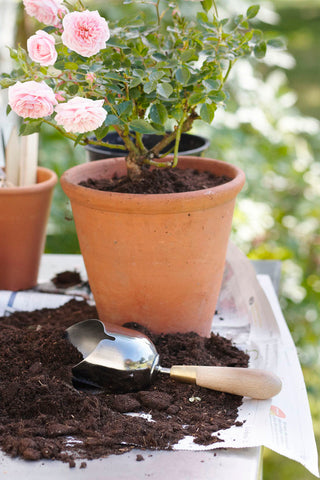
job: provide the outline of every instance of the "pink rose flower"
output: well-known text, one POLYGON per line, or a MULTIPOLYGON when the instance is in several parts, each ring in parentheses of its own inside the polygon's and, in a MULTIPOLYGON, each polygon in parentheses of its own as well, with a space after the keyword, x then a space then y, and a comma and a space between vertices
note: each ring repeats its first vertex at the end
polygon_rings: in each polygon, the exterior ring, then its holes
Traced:
POLYGON ((23 83, 18 82, 8 88, 8 102, 13 111, 23 118, 32 118, 36 119, 45 117, 50 115, 54 112, 54 107, 57 103, 53 90, 44 82, 27 81, 23 83))
POLYGON ((57 53, 55 49, 55 39, 53 36, 42 30, 38 30, 35 35, 32 35, 27 41, 27 47, 28 53, 31 59, 36 62, 43 66, 48 66, 54 64, 57 58, 57 53))
POLYGON ((103 100, 95 100, 79 97, 74 97, 74 98, 65 103, 61 103, 54 108, 57 113, 55 119, 57 124, 63 126, 67 132, 76 133, 83 133, 93 131, 102 125, 106 117, 107 113, 103 108, 103 100))
POLYGON ((63 22, 62 42, 71 50, 85 57, 90 57, 98 53, 101 49, 105 48, 106 41, 110 38, 110 34, 108 24, 104 18, 99 15, 98 11, 87 11, 69 13, 64 17, 63 22))
POLYGON ((61 0, 22 0, 25 7, 27 14, 35 18, 46 25, 61 26, 61 16, 69 11, 61 4, 61 0))

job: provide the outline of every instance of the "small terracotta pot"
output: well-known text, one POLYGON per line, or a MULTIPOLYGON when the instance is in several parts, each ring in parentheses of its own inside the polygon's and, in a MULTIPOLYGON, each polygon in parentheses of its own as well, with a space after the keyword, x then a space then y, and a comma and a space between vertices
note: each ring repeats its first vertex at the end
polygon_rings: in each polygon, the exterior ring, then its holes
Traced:
POLYGON ((81 249, 100 319, 106 323, 122 324, 126 322, 136 322, 144 325, 154 332, 183 332, 194 331, 202 335, 209 335, 221 284, 236 195, 243 187, 245 180, 244 172, 234 166, 220 161, 198 157, 179 157, 179 168, 196 168, 231 177, 232 181, 220 186, 193 192, 154 195, 128 194, 98 191, 78 185, 80 181, 90 178, 100 178, 126 174, 125 160, 121 158, 97 161, 76 166, 65 172, 61 178, 62 188, 70 199, 81 249))
POLYGON ((46 168, 38 167, 37 172, 37 183, 31 186, 23 187, 4 188, 0 189, 0 290, 10 290, 14 291, 31 288, 36 285, 40 261, 44 249, 47 221, 49 216, 53 190, 58 179, 54 172, 46 168))

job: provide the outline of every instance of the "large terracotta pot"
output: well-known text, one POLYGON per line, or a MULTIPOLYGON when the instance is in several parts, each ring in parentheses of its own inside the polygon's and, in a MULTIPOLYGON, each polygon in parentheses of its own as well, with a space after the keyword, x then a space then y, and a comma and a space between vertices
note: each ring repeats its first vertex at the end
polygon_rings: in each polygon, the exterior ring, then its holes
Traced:
POLYGON ((127 173, 124 159, 101 160, 76 166, 65 172, 61 178, 62 188, 70 199, 81 249, 100 319, 106 323, 122 324, 129 321, 144 325, 154 332, 183 332, 194 331, 202 335, 209 335, 223 274, 227 246, 231 228, 235 198, 244 185, 245 177, 243 172, 234 166, 220 161, 198 157, 180 157, 179 168, 195 168, 229 176, 233 180, 224 185, 195 192, 153 195, 128 194, 98 191, 78 185, 80 181, 90 178, 112 177, 116 173, 121 176, 127 173))
POLYGON ((36 285, 40 261, 44 248, 47 222, 50 211, 53 190, 58 179, 54 172, 46 168, 38 167, 37 174, 37 183, 31 186, 7 188, 0 189, 0 290, 10 290, 14 291, 31 288, 36 285))

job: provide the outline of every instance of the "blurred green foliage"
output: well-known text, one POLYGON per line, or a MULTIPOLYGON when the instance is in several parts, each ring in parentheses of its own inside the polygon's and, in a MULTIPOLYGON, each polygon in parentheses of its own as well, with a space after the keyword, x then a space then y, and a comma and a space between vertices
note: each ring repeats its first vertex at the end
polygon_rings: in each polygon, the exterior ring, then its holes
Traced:
MULTIPOLYGON (((55 189, 47 232, 46 247, 45 249, 46 253, 80 253, 79 245, 72 216, 70 204, 59 183, 55 189)), ((78 147, 74 147, 73 143, 63 137, 55 130, 47 126, 43 125, 41 130, 39 159, 42 165, 52 169, 56 172, 59 178, 65 170, 86 160, 84 148, 78 147)))
MULTIPOLYGON (((282 278, 280 296, 282 308, 298 350, 305 377, 318 445, 320 441, 320 364, 319 356, 320 334, 320 123, 319 84, 319 66, 320 4, 315 1, 290 2, 282 0, 274 4, 280 17, 269 15, 276 23, 264 21, 262 26, 269 36, 279 35, 288 40, 288 47, 295 60, 284 52, 272 51, 266 61, 252 64, 242 60, 230 80, 230 98, 225 112, 219 111, 211 128, 199 122, 194 126, 194 133, 206 134, 212 141, 207 155, 237 164, 245 170, 247 178, 246 187, 240 195, 234 219, 233 239, 250 258, 269 259, 278 259, 282 261, 282 278)), ((79 249, 69 204, 59 186, 55 193, 46 246, 46 252, 59 252, 78 253, 79 249)), ((85 153, 80 146, 76 148, 50 130, 42 129, 40 163, 56 170, 59 175, 70 166, 85 161, 85 153)), ((264 480, 307 480, 313 478, 303 467, 270 451, 266 451, 264 461, 264 480)), ((118 15, 119 2, 110 3, 112 15, 118 15)), ((231 2, 224 2, 223 9, 231 2)))
POLYGON ((282 0, 276 4, 279 15, 279 22, 276 26, 268 25, 264 25, 264 30, 270 32, 275 31, 275 33, 279 32, 285 37, 289 51, 292 53, 296 64, 286 71, 290 87, 297 92, 297 107, 304 113, 320 118, 320 52, 319 48, 320 38, 320 5, 318 0, 308 1, 291 2, 290 8, 286 0, 282 0))

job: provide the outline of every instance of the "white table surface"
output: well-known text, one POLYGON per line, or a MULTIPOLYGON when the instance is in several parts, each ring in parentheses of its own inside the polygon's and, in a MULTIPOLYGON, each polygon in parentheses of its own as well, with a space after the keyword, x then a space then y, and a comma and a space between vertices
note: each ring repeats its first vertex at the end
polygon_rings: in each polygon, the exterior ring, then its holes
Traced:
MULTIPOLYGON (((235 478, 239 480, 256 480, 262 478, 262 447, 241 449, 222 449, 202 452, 180 451, 156 451, 135 449, 130 452, 120 455, 112 455, 103 459, 87 461, 87 468, 79 469, 81 461, 76 461, 76 467, 72 468, 58 461, 43 460, 34 462, 30 462, 19 459, 12 459, 4 454, 0 454, 0 479, 15 480, 20 477, 24 480, 56 480, 60 478, 66 480, 77 478, 84 480, 137 480, 149 478, 153 480, 231 480, 235 478), (136 461, 137 454, 142 454, 144 461, 136 461)), ((38 279, 39 283, 48 281, 58 273, 68 270, 77 270, 83 279, 86 280, 86 272, 81 255, 68 255, 46 254, 42 258, 38 279)))

